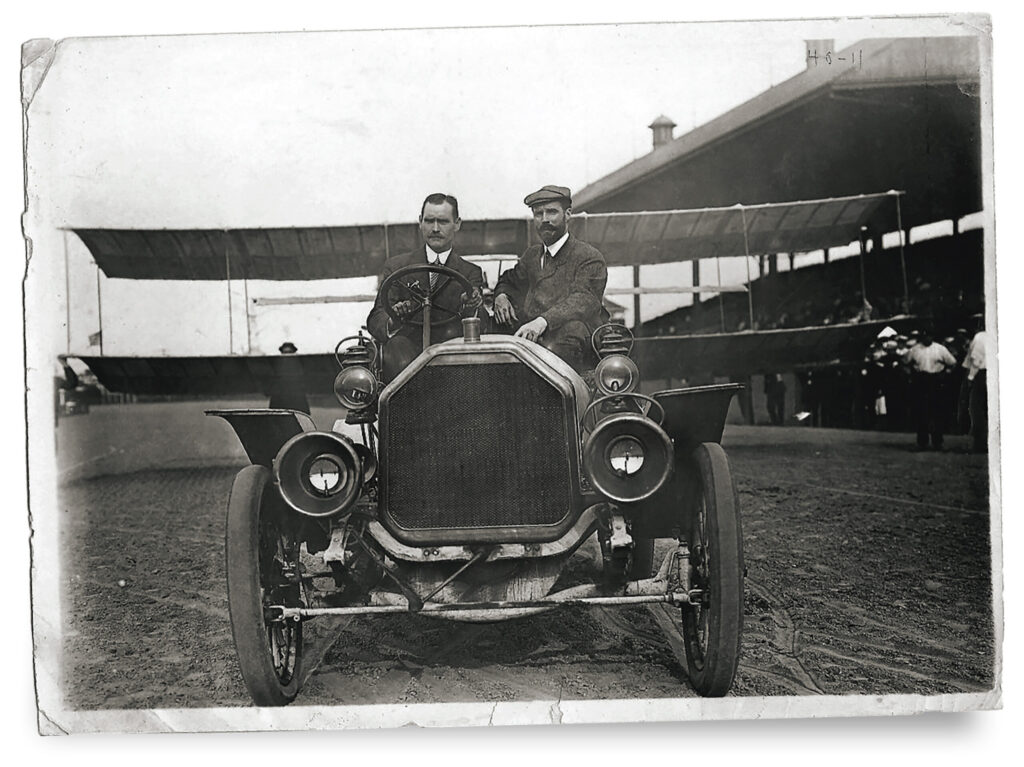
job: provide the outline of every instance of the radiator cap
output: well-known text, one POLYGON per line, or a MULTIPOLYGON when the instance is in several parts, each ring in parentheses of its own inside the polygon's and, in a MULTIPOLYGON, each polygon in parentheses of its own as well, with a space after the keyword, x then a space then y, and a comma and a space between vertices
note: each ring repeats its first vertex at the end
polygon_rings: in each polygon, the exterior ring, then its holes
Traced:
POLYGON ((481 339, 481 320, 477 317, 468 317, 462 319, 463 330, 464 334, 464 342, 469 343, 479 342, 481 339))

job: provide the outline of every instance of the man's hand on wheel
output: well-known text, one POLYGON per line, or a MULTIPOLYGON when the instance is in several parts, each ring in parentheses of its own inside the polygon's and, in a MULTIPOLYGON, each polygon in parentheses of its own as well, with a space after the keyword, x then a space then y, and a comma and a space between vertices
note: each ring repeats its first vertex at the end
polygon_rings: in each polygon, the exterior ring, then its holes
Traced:
POLYGON ((473 314, 483 305, 483 296, 481 292, 478 288, 474 287, 471 291, 462 293, 460 299, 461 299, 460 314, 466 316, 473 314))
POLYGON ((525 338, 532 341, 538 341, 539 337, 544 333, 547 327, 547 322, 543 317, 539 317, 523 325, 515 332, 515 336, 525 338))
POLYGON ((392 308, 400 320, 404 321, 410 318, 420 307, 419 303, 411 299, 396 302, 392 308))
POLYGON ((518 322, 518 318, 512 303, 506 294, 502 293, 496 296, 494 300, 494 305, 495 317, 499 324, 511 324, 513 321, 518 322))

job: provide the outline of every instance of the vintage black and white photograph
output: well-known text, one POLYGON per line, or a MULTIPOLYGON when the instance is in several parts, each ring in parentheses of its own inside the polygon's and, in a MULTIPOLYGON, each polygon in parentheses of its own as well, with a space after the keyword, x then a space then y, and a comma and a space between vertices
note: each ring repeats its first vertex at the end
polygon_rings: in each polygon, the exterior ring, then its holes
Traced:
POLYGON ((27 263, 25 298, 35 671, 41 733, 373 728, 885 715, 1000 707, 1002 614, 990 19, 982 15, 932 17, 467 27, 34 39, 22 45, 27 263))

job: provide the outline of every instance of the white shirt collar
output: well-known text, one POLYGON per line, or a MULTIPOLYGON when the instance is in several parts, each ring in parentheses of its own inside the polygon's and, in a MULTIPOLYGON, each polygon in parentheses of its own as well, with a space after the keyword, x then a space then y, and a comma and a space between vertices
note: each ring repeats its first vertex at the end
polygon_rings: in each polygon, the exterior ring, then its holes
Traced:
POLYGON ((555 256, 568 239, 569 233, 568 228, 565 233, 555 242, 551 245, 547 247, 547 252, 551 257, 555 256))
POLYGON ((429 245, 424 245, 428 263, 438 262, 439 261, 441 265, 446 265, 448 259, 452 249, 450 248, 442 253, 437 253, 431 249, 429 245))

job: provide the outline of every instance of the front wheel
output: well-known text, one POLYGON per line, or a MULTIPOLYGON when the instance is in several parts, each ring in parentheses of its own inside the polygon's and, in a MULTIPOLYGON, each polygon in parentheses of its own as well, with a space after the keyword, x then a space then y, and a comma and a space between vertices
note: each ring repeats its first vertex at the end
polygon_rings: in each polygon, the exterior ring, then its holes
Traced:
POLYGON ((285 510, 274 513, 266 491, 271 481, 270 471, 265 466, 251 465, 239 472, 235 479, 228 502, 226 537, 226 568, 229 611, 236 652, 243 679, 255 704, 259 706, 283 706, 295 699, 301 683, 302 622, 285 621, 268 614, 265 608, 270 605, 301 606, 301 590, 299 579, 298 542, 283 522, 285 510))
POLYGON ((717 443, 703 443, 696 448, 694 457, 699 473, 701 489, 690 524, 688 540, 691 551, 691 588, 700 589, 702 596, 699 603, 682 607, 682 624, 689 679, 696 692, 705 697, 723 697, 731 687, 738 666, 743 614, 743 565, 741 527, 738 499, 727 456, 717 443))

